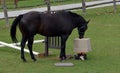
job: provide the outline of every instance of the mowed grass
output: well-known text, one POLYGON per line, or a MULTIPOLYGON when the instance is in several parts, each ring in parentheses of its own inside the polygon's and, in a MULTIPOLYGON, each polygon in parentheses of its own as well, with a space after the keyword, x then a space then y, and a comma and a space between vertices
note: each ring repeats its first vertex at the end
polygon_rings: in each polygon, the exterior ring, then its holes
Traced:
MULTIPOLYGON (((60 61, 56 59, 59 55, 60 50, 50 49, 51 50, 49 51, 53 53, 49 56, 45 58, 40 58, 36 56, 37 60, 37 62, 33 62, 30 57, 29 54, 25 53, 27 61, 26 63, 22 62, 22 61, 20 58, 20 51, 7 47, 1 47, 0 50, 0 73, 119 73, 120 71, 120 30, 120 14, 118 9, 118 13, 114 14, 112 11, 112 7, 105 7, 107 8, 102 8, 87 10, 87 15, 82 15, 81 11, 76 11, 76 13, 80 14, 86 18, 87 20, 89 19, 91 20, 88 26, 88 30, 86 32, 85 36, 86 38, 90 38, 91 40, 92 51, 88 53, 87 52, 88 58, 88 60, 84 61, 77 60, 71 59, 64 61, 67 62, 71 62, 75 65, 72 67, 57 67, 53 64, 58 62, 60 61)), ((4 22, 5 21, 0 21, 0 41, 3 41, 11 43, 12 42, 10 38, 9 29, 9 27, 5 27, 4 22)), ((73 55, 75 54, 73 50, 73 40, 78 37, 78 33, 76 29, 75 29, 70 36, 67 42, 66 53, 69 54, 73 55)), ((39 52, 42 53, 44 52, 44 44, 42 43, 37 43, 39 44, 34 44, 33 49, 34 50, 39 52)), ((38 35, 34 38, 37 39, 44 39, 44 37, 39 35, 38 35)), ((17 33, 18 40, 20 41, 21 37, 19 30, 17 33)), ((11 21, 12 23, 12 20, 11 21)))
MULTIPOLYGON (((8 10, 14 10, 23 9, 30 8, 28 9, 35 7, 42 7, 46 6, 46 4, 44 0, 19 0, 18 3, 18 8, 16 8, 15 9, 13 0, 6 0, 6 5, 8 10)), ((66 4, 77 3, 81 3, 81 0, 50 0, 52 6, 55 5, 61 5, 66 4)), ((0 8, 0 11, 4 10, 2 8, 2 5, 0 8)), ((95 1, 93 0, 85 0, 88 1, 95 1)), ((0 1, 0 6, 1 4, 1 3, 0 1)))

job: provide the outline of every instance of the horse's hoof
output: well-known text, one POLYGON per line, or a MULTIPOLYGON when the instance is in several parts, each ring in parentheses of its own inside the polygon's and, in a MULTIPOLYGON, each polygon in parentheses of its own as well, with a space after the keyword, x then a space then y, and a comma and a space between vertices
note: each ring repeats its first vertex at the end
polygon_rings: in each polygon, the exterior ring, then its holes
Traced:
POLYGON ((65 62, 66 59, 62 60, 59 61, 61 62, 65 62))
POLYGON ((24 58, 23 62, 27 62, 24 58))
POLYGON ((34 62, 38 61, 36 60, 38 59, 33 59, 34 62))
POLYGON ((35 63, 37 60, 34 60, 35 63))
POLYGON ((66 57, 61 57, 61 60, 59 61, 64 62, 66 59, 66 57))

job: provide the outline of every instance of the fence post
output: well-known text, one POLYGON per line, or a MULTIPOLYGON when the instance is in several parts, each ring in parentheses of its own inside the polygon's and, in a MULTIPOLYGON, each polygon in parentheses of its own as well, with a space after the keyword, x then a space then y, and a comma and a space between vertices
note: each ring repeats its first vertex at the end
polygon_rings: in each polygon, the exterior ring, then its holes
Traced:
POLYGON ((16 8, 18 7, 18 0, 14 0, 15 9, 16 8))
POLYGON ((85 0, 82 0, 82 8, 83 14, 86 14, 86 7, 85 0))
POLYGON ((45 0, 45 1, 47 5, 47 12, 50 13, 51 11, 51 7, 50 9, 51 4, 50 6, 50 0, 45 0))
POLYGON ((1 2, 4 13, 6 24, 8 26, 9 26, 9 22, 8 17, 7 9, 5 0, 1 0, 1 2))
POLYGON ((113 0, 114 10, 114 12, 115 14, 117 9, 116 4, 116 0, 113 0))

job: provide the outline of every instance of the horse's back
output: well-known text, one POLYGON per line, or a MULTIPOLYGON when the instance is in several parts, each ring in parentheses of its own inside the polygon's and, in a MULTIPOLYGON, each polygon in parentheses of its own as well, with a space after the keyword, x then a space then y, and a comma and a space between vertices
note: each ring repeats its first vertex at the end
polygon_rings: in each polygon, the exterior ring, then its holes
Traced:
POLYGON ((48 15, 50 14, 42 14, 41 17, 41 26, 43 26, 43 28, 40 27, 41 30, 39 31, 43 30, 44 30, 44 31, 43 35, 48 36, 46 35, 51 36, 57 35, 56 36, 58 35, 59 36, 66 34, 70 34, 72 30, 73 26, 72 21, 69 17, 70 17, 67 12, 60 11, 55 13, 48 15))
POLYGON ((24 14, 23 18, 22 18, 21 22, 28 23, 29 23, 33 22, 31 21, 40 20, 40 12, 34 11, 24 14), (29 21, 30 21, 30 22, 29 22, 29 21))
POLYGON ((71 33, 73 28, 74 28, 73 24, 74 25, 72 18, 73 19, 70 13, 71 12, 63 11, 59 11, 55 13, 50 14, 42 12, 39 12, 33 11, 25 14, 24 15, 21 21, 20 26, 22 29, 22 31, 26 31, 26 33, 34 33, 34 34, 38 33, 45 36, 59 36, 69 34, 71 33))

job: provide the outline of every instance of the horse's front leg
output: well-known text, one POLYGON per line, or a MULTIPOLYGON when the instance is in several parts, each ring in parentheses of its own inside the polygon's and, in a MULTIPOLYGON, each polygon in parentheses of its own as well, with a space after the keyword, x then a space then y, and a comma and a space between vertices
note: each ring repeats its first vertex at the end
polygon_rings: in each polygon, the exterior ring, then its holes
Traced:
POLYGON ((28 45, 27 45, 29 49, 31 57, 34 61, 36 61, 36 57, 35 59, 32 49, 33 42, 34 36, 33 37, 29 37, 28 40, 28 45))
POLYGON ((21 46, 21 60, 22 58, 23 62, 27 62, 26 61, 24 54, 24 49, 27 39, 26 37, 22 37, 21 46))
POLYGON ((65 36, 61 36, 61 48, 60 57, 61 61, 62 61, 66 59, 66 54, 65 50, 66 46, 66 41, 68 37, 68 35, 63 35, 65 36))

